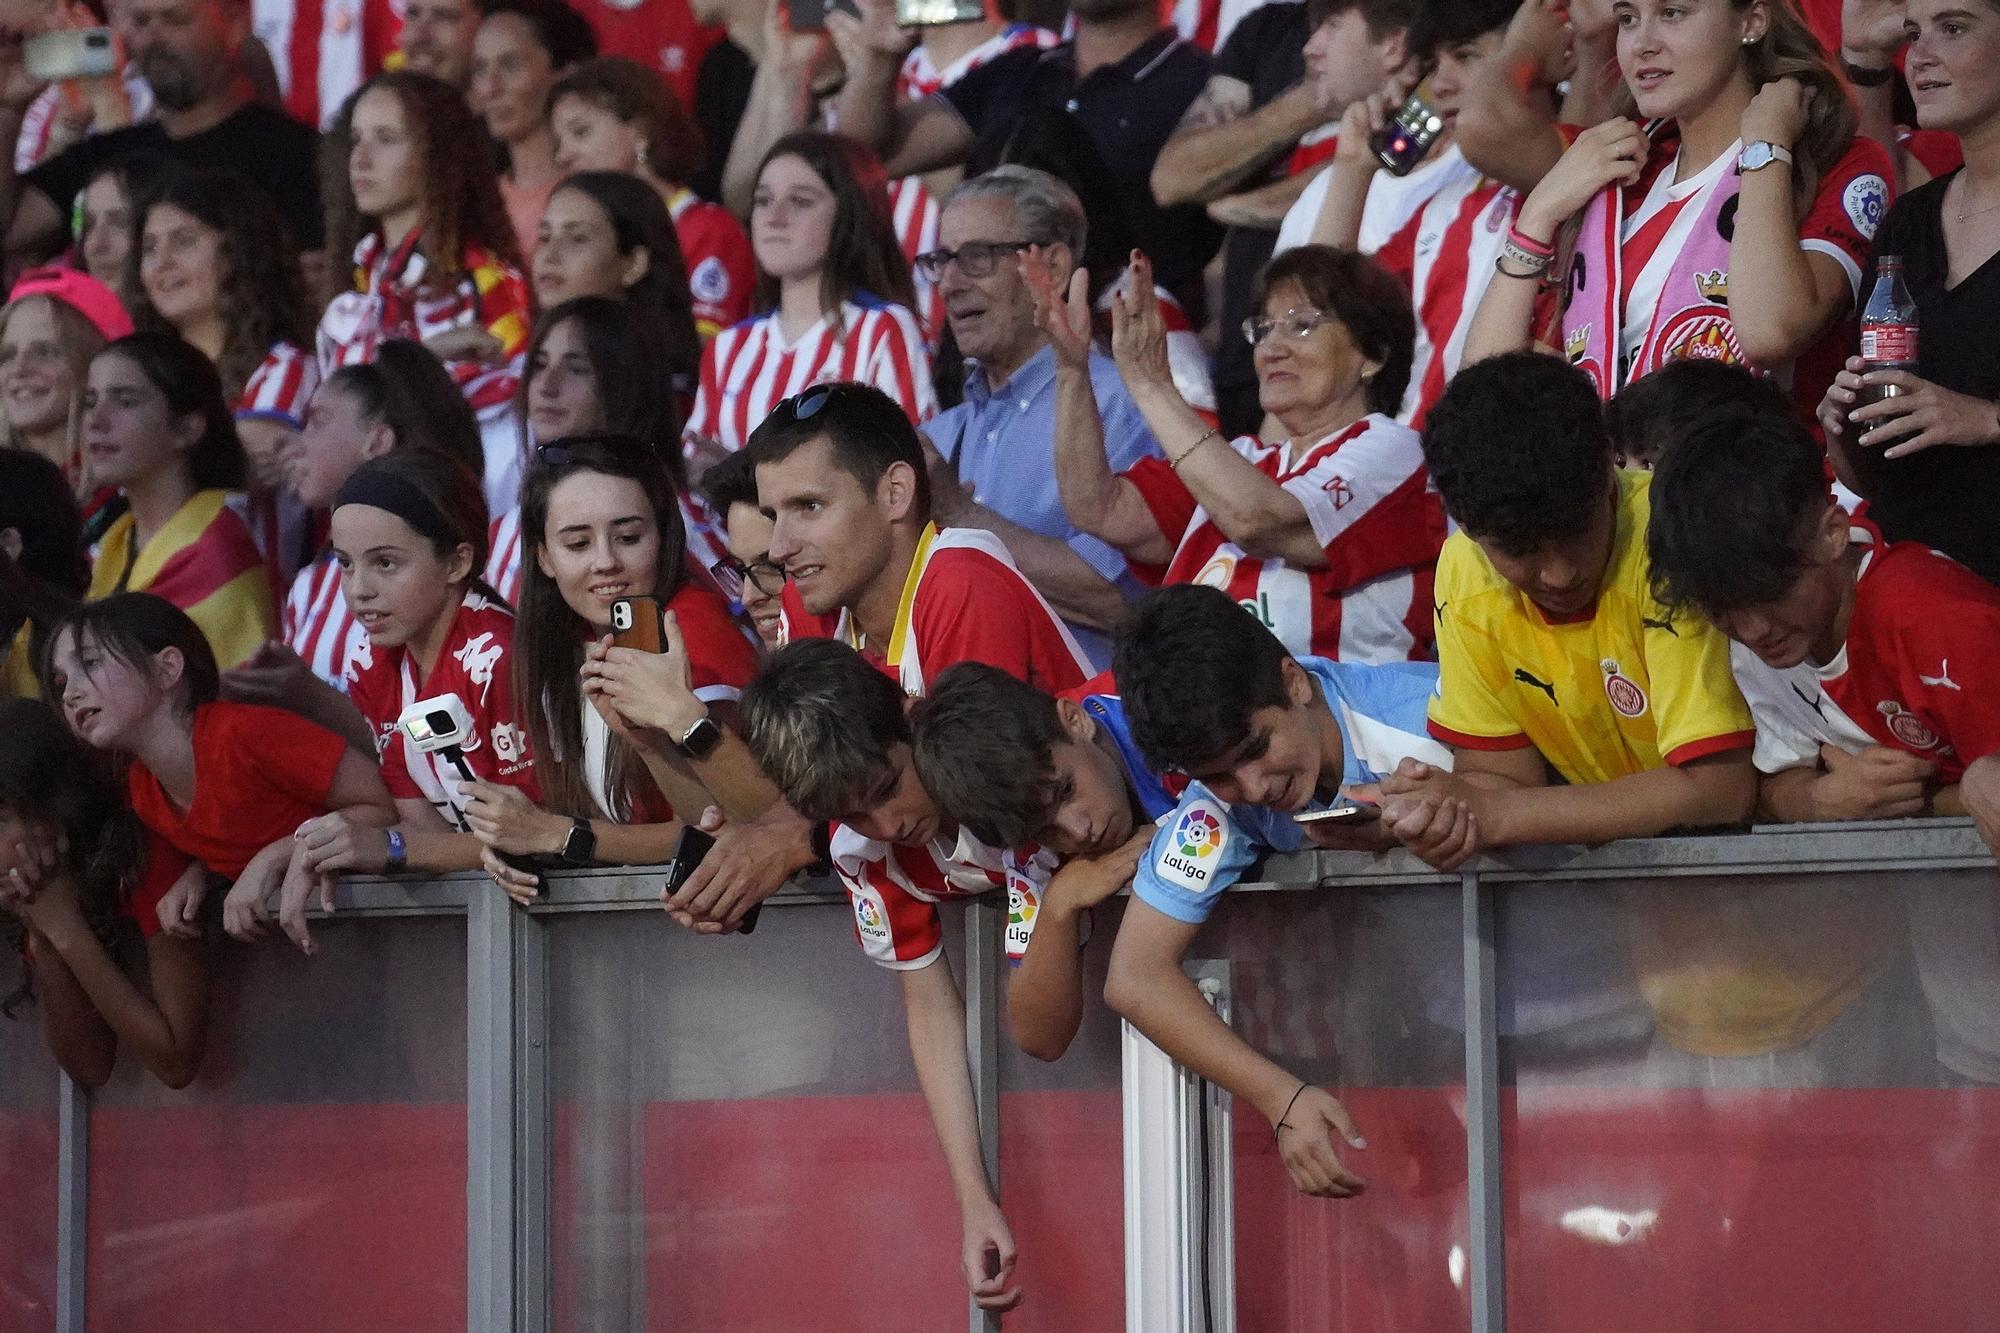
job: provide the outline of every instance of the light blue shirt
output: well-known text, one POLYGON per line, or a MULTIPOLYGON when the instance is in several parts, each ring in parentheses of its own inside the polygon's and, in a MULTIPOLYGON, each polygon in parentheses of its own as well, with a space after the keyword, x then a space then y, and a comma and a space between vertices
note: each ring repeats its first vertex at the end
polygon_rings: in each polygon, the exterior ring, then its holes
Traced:
MULTIPOLYGON (((1056 370, 1053 350, 1046 345, 999 388, 993 389, 978 362, 967 362, 964 401, 924 424, 924 431, 982 505, 1025 529, 1064 542, 1131 600, 1144 591, 1119 552, 1097 538, 1081 533, 1071 524, 1061 502, 1054 466, 1056 370)), ((1092 349, 1089 370, 1103 425, 1106 451, 1111 469, 1119 473, 1161 450, 1126 390, 1111 358, 1092 349)), ((1072 623, 1070 629, 1098 669, 1108 666, 1111 640, 1104 633, 1072 623)))
MULTIPOLYGON (((1205 922, 1218 900, 1266 851, 1291 852, 1309 843, 1292 814, 1257 805, 1224 803, 1199 782, 1190 785, 1173 813, 1163 820, 1134 878, 1132 893, 1154 909, 1188 925, 1205 922)), ((1343 786, 1379 781, 1406 756, 1449 769, 1451 755, 1427 734, 1427 707, 1439 673, 1435 663, 1358 664, 1307 657, 1298 659, 1321 688, 1341 735, 1343 786)), ((1314 801, 1308 809, 1325 809, 1329 803, 1314 801)))

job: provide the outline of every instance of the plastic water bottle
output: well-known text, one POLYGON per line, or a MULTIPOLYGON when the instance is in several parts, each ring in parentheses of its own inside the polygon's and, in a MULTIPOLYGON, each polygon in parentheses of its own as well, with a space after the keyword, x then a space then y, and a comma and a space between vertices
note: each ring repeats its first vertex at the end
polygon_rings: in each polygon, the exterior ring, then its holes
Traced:
MULTIPOLYGON (((1916 375, 1918 358, 1918 313, 1903 277, 1903 262, 1900 256, 1886 255, 1879 258, 1877 278, 1861 317, 1860 350, 1865 372, 1900 370, 1916 375)), ((1865 387, 1857 407, 1903 394, 1906 390, 1894 385, 1865 387)))

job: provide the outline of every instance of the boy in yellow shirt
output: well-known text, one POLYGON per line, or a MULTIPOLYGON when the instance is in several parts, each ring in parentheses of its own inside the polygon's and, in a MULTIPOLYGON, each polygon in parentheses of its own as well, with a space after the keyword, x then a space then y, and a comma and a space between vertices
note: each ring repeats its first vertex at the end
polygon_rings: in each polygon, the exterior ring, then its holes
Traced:
POLYGON ((1459 531, 1446 542, 1437 571, 1435 596, 1440 682, 1429 711, 1429 730, 1456 752, 1453 773, 1408 761, 1380 785, 1389 828, 1405 845, 1439 869, 1453 869, 1483 848, 1528 843, 1598 843, 1685 827, 1748 821, 1756 792, 1752 719, 1731 675, 1727 639, 1700 617, 1664 608, 1652 595, 1645 542, 1651 477, 1616 470, 1599 403, 1586 378, 1559 359, 1522 352, 1461 369, 1430 414, 1422 443, 1431 474, 1459 531))

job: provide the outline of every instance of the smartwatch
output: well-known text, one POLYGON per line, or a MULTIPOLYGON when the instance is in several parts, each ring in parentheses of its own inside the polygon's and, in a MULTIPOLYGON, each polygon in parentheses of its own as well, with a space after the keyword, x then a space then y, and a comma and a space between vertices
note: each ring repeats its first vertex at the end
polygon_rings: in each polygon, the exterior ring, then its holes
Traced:
POLYGON ((705 758, 715 750, 722 740, 722 729, 708 716, 704 715, 691 726, 678 740, 678 748, 688 758, 698 760, 705 758))
POLYGON ((386 830, 387 850, 383 873, 391 875, 404 873, 408 869, 405 837, 397 827, 386 830))
POLYGON ((1739 174, 1754 172, 1776 163, 1793 164, 1794 154, 1788 149, 1767 141, 1759 140, 1745 145, 1739 154, 1737 169, 1739 174))
POLYGON ((560 853, 561 860, 574 864, 587 864, 595 859, 596 835, 589 821, 585 818, 575 817, 560 853))

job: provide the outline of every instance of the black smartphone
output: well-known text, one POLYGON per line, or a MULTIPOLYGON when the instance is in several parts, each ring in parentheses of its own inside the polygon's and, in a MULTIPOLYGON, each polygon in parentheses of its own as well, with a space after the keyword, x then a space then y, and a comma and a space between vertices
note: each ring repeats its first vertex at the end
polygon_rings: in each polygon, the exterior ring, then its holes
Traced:
POLYGON ((792 32, 820 31, 825 28, 825 18, 828 13, 838 9, 859 19, 859 9, 853 0, 787 0, 789 25, 792 32))
MULTIPOLYGON (((714 838, 693 825, 686 825, 683 830, 666 865, 665 895, 670 897, 679 890, 715 844, 714 838)), ((753 933, 762 907, 760 902, 744 915, 738 927, 741 934, 753 933)))
POLYGON ((1386 126, 1371 138, 1371 147, 1385 168, 1395 176, 1406 176, 1422 163, 1443 130, 1445 123, 1429 99, 1429 86, 1427 81, 1414 88, 1386 126))

